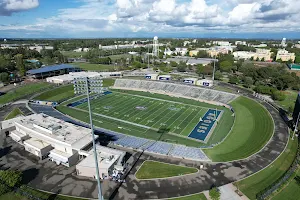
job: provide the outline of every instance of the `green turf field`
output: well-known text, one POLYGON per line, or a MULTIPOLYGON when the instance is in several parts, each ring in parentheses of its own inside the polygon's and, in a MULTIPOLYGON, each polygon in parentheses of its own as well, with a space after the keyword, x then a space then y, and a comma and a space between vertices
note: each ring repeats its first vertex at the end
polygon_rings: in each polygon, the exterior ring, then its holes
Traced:
POLYGON ((45 90, 53 86, 48 83, 42 82, 39 83, 32 83, 20 86, 19 86, 15 89, 1 96, 0 97, 0 105, 3 104, 14 101, 31 94, 37 93, 37 92, 45 90))
MULTIPOLYGON (((105 118, 100 116, 94 115, 93 116, 93 122, 95 126, 122 133, 124 134, 145 138, 155 140, 163 141, 173 143, 186 145, 187 146, 200 147, 204 144, 199 141, 189 139, 186 137, 180 137, 176 135, 169 134, 167 131, 161 130, 158 131, 150 129, 139 127, 131 124, 125 123, 118 121, 105 118)), ((87 112, 78 110, 61 105, 56 107, 57 110, 84 122, 89 123, 89 117, 87 112)))
MULTIPOLYGON (((164 100, 157 98, 128 94, 120 92, 114 92, 92 101, 91 102, 92 110, 95 115, 99 114, 111 117, 118 121, 118 119, 133 123, 136 125, 142 125, 150 129, 157 130, 162 128, 166 129, 171 133, 187 137, 198 123, 200 119, 208 111, 208 106, 213 109, 213 105, 205 104, 203 108, 201 102, 195 102, 198 104, 192 105, 176 101, 164 100)), ((233 122, 233 118, 230 111, 224 107, 220 107, 224 112, 224 119, 221 117, 215 131, 219 133, 216 137, 214 133, 211 138, 213 142, 219 142, 229 131, 233 122)), ((77 106, 78 109, 88 111, 87 103, 77 106)))
POLYGON ((67 85, 59 87, 49 91, 45 92, 34 98, 34 99, 39 100, 52 101, 56 102, 60 102, 60 101, 65 99, 72 98, 74 95, 74 91, 72 83, 71 85, 67 85))
POLYGON ((263 170, 252 176, 236 183, 234 184, 238 186, 238 187, 247 197, 251 199, 255 199, 256 198, 256 194, 258 193, 273 183, 285 173, 291 165, 296 155, 297 147, 297 140, 289 140, 288 146, 287 147, 285 151, 280 155, 278 159, 269 166, 263 170))
POLYGON ((295 178, 294 178, 289 182, 287 186, 286 186, 278 193, 272 198, 270 199, 275 200, 295 200, 297 197, 299 200, 300 196, 300 184, 299 179, 300 175, 300 171, 298 168, 298 171, 295 178))
POLYGON ((148 161, 143 162, 139 169, 135 175, 137 179, 148 179, 161 178, 165 178, 183 175, 194 173, 196 173, 198 170, 195 168, 186 167, 182 166, 165 163, 147 160, 148 161))
POLYGON ((5 120, 8 120, 16 117, 20 115, 24 115, 22 111, 18 108, 14 108, 5 118, 5 120))
POLYGON ((217 146, 212 149, 204 149, 204 151, 208 156, 208 157, 214 161, 219 161, 219 162, 232 160, 245 158, 260 150, 269 140, 273 133, 274 123, 267 110, 261 105, 255 101, 244 97, 240 97, 237 99, 230 103, 235 111, 236 119, 232 130, 224 142, 217 146))

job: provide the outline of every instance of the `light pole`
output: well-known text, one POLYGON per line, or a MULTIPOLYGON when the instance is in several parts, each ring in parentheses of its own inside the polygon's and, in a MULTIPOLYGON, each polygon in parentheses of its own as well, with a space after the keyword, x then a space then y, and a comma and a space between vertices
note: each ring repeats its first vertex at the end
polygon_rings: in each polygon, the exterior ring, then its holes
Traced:
POLYGON ((95 77, 91 78, 87 77, 82 77, 84 78, 75 78, 73 83, 74 85, 74 93, 76 94, 80 94, 86 92, 87 96, 89 113, 91 131, 92 135, 93 143, 94 159, 96 168, 96 177, 98 185, 98 198, 99 200, 103 200, 101 185, 99 173, 99 169, 98 162, 96 147, 95 141, 94 126, 93 128, 92 113, 90 103, 90 97, 89 93, 95 93, 102 94, 103 92, 103 81, 101 77, 95 77))
POLYGON ((215 63, 216 55, 214 58, 214 62, 213 75, 212 80, 214 85, 215 72, 215 63))

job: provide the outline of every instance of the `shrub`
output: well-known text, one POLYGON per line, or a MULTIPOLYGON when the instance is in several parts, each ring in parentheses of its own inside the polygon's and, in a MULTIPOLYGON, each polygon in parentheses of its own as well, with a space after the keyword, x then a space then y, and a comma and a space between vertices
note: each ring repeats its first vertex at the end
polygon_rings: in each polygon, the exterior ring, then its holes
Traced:
POLYGON ((279 91, 276 91, 272 93, 272 99, 275 100, 281 101, 285 100, 286 96, 283 92, 279 91))
POLYGON ((213 188, 209 191, 209 195, 212 200, 219 200, 221 195, 219 190, 217 190, 219 189, 215 187, 213 188))
POLYGON ((14 187, 17 186, 21 183, 22 179, 22 172, 18 171, 8 170, 0 170, 0 179, 10 187, 14 187))

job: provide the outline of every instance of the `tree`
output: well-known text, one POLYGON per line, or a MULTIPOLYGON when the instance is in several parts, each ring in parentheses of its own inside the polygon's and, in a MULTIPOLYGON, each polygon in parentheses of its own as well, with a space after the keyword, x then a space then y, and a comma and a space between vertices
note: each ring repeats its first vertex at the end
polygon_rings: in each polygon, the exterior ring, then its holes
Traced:
POLYGON ((208 56, 207 52, 202 50, 200 50, 197 54, 197 56, 195 57, 200 58, 207 58, 208 56))
POLYGON ((170 66, 174 68, 178 66, 177 62, 173 61, 170 61, 170 66))
POLYGON ((9 186, 12 187, 19 186, 22 180, 22 173, 21 171, 5 170, 0 170, 0 179, 4 182, 9 186))
POLYGON ((232 63, 229 61, 222 61, 220 64, 220 70, 224 72, 230 72, 232 69, 232 63))
POLYGON ((178 66, 177 67, 177 71, 181 72, 185 72, 187 67, 185 63, 184 62, 180 62, 178 66))
POLYGON ((245 77, 244 80, 244 85, 248 88, 250 88, 253 84, 254 82, 252 78, 250 77, 245 77))
POLYGON ((221 195, 219 190, 217 190, 219 189, 215 187, 210 190, 209 191, 209 195, 212 200, 219 200, 221 195))
POLYGON ((23 59, 23 55, 21 54, 17 54, 15 57, 16 65, 19 72, 20 76, 24 76, 25 74, 25 65, 23 59))
POLYGON ((196 73, 200 76, 201 76, 201 74, 204 79, 204 66, 202 64, 198 64, 196 69, 196 73))
POLYGON ((238 84, 239 82, 239 80, 237 76, 235 75, 233 75, 229 77, 229 83, 234 84, 238 84))
POLYGON ((219 70, 215 72, 215 77, 214 75, 215 80, 222 80, 223 76, 221 72, 219 70))
POLYGON ((10 82, 9 81, 9 74, 5 72, 1 72, 3 73, 0 73, 0 81, 4 83, 10 82))

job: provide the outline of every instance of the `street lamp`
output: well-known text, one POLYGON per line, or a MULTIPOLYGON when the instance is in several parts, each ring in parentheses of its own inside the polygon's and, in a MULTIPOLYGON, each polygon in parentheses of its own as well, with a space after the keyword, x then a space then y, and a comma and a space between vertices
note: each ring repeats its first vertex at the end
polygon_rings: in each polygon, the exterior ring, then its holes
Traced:
POLYGON ((98 184, 98 198, 99 200, 103 200, 99 172, 98 161, 96 149, 95 138, 94 130, 93 125, 91 108, 90 103, 90 97, 89 93, 103 94, 103 81, 101 77, 95 77, 91 78, 87 77, 83 77, 81 78, 75 78, 73 82, 74 86, 74 93, 77 94, 82 94, 86 92, 87 96, 89 113, 91 131, 93 140, 94 162, 95 160, 96 170, 96 177, 98 184))
POLYGON ((292 140, 294 140, 294 137, 296 132, 298 128, 299 119, 300 115, 300 111, 298 114, 298 115, 295 127, 293 133, 292 140))

